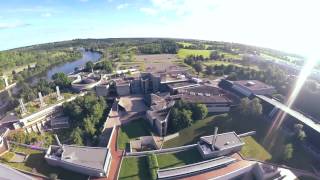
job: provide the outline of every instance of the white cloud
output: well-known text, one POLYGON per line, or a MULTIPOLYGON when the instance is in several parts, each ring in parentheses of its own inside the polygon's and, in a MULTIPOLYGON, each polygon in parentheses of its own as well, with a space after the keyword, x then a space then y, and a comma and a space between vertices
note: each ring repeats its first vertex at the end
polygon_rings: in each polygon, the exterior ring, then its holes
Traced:
POLYGON ((51 17, 52 15, 53 14, 48 12, 46 13, 41 14, 42 17, 51 17))
POLYGON ((122 3, 124 4, 119 4, 116 8, 119 10, 126 8, 129 6, 129 3, 122 3))
POLYGON ((148 8, 144 7, 145 8, 140 8, 140 11, 148 15, 152 15, 153 16, 158 14, 158 11, 156 9, 152 8, 148 8))
POLYGON ((27 26, 31 25, 30 24, 18 22, 13 22, 11 23, 0 23, 0 29, 4 29, 15 28, 27 26))

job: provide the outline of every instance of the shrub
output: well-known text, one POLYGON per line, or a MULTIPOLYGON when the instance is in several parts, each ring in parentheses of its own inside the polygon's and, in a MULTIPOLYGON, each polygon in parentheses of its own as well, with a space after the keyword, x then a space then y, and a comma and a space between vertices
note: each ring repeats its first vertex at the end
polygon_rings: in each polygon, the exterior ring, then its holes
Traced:
POLYGON ((12 152, 9 152, 5 153, 2 157, 1 155, 1 159, 7 162, 11 162, 10 161, 15 155, 16 154, 12 152))
POLYGON ((148 160, 148 164, 150 175, 152 180, 156 180, 157 178, 157 171, 159 168, 159 167, 156 155, 154 154, 150 154, 148 157, 147 162, 148 160))

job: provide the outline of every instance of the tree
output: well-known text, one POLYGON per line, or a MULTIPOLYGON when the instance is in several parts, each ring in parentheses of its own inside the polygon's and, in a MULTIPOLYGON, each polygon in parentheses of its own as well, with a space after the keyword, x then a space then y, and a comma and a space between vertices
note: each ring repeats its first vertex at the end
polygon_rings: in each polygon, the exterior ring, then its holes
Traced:
POLYGON ((228 76, 226 79, 232 81, 236 81, 237 79, 237 74, 234 72, 233 72, 229 75, 228 76))
POLYGON ((69 88, 71 85, 71 80, 65 73, 59 72, 60 73, 55 73, 52 77, 53 80, 55 85, 62 89, 69 88))
POLYGON ((247 118, 250 117, 257 117, 261 115, 262 113, 262 106, 259 99, 255 98, 252 100, 251 101, 247 98, 243 98, 242 100, 241 98, 240 104, 238 108, 239 113, 245 117, 247 118))
POLYGON ((258 98, 254 98, 250 103, 250 107, 249 105, 250 111, 250 115, 254 117, 257 117, 261 115, 262 113, 262 106, 259 99, 258 98))
POLYGON ((181 129, 191 126, 192 122, 192 112, 189 110, 182 109, 184 110, 180 111, 178 118, 179 116, 179 129, 181 129))
POLYGON ((247 116, 248 115, 250 110, 249 111, 250 105, 250 100, 247 98, 243 98, 243 100, 242 98, 238 107, 238 109, 241 115, 247 116))
POLYGON ((87 72, 89 72, 93 71, 94 65, 95 64, 91 61, 89 61, 85 64, 85 68, 87 72))
POLYGON ((208 112, 208 111, 207 107, 203 104, 195 104, 194 106, 193 104, 191 111, 192 109, 192 119, 195 120, 199 120, 203 119, 207 116, 208 112))
POLYGON ((25 83, 20 84, 22 85, 20 96, 22 98, 26 101, 30 101, 36 99, 37 95, 35 91, 32 89, 31 89, 29 85, 25 83))
POLYGON ((186 109, 180 110, 179 109, 175 107, 171 109, 170 116, 170 127, 172 132, 176 132, 191 125, 192 123, 192 112, 189 110, 184 110, 186 109))
POLYGON ((284 148, 283 155, 283 160, 285 160, 286 161, 291 159, 292 158, 294 149, 293 150, 293 145, 289 143, 290 144, 286 144, 284 148))
POLYGON ((93 123, 94 119, 93 121, 93 117, 88 117, 84 119, 84 129, 87 134, 91 136, 92 136, 94 135, 96 131, 95 127, 93 123))
POLYGON ((102 69, 106 71, 108 73, 112 73, 113 69, 112 64, 110 61, 103 61, 102 64, 102 69))
POLYGON ((202 65, 199 63, 195 63, 193 67, 194 67, 195 71, 199 74, 203 69, 202 70, 202 65))
POLYGON ((83 134, 82 130, 78 127, 74 129, 71 134, 70 137, 73 143, 79 145, 83 145, 82 134, 83 134))
POLYGON ((294 125, 294 135, 296 138, 297 139, 300 141, 302 141, 306 138, 306 134, 303 129, 303 125, 298 123, 294 125))
POLYGON ((36 86, 37 91, 42 93, 43 95, 47 95, 53 92, 52 85, 53 84, 51 84, 47 81, 44 79, 40 79, 36 86))
POLYGON ((214 67, 212 65, 208 65, 207 67, 206 65, 206 72, 208 75, 212 75, 214 72, 214 67))
POLYGON ((52 180, 57 180, 58 179, 58 175, 55 173, 50 173, 49 175, 49 179, 52 180))
POLYGON ((211 51, 210 55, 210 59, 215 60, 219 59, 220 57, 217 51, 211 51))

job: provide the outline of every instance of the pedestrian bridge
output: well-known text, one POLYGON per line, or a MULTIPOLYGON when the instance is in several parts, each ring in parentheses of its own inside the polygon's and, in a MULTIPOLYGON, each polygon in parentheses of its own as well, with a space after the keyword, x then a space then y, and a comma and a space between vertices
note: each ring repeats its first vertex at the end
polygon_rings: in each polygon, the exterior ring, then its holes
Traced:
POLYGON ((260 95, 254 95, 257 97, 263 101, 264 101, 274 106, 275 107, 271 112, 269 115, 272 116, 275 114, 278 109, 290 115, 304 124, 308 126, 313 129, 319 133, 320 133, 320 126, 319 121, 316 120, 301 113, 297 111, 292 109, 284 104, 274 99, 270 98, 266 96, 260 95))

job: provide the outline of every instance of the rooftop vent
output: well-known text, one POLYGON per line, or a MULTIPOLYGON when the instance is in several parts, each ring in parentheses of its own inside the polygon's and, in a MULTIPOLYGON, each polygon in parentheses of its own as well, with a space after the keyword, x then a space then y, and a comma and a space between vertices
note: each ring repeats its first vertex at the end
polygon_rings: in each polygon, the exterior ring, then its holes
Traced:
POLYGON ((251 86, 255 85, 255 82, 251 81, 248 81, 246 84, 246 86, 251 86))

